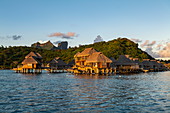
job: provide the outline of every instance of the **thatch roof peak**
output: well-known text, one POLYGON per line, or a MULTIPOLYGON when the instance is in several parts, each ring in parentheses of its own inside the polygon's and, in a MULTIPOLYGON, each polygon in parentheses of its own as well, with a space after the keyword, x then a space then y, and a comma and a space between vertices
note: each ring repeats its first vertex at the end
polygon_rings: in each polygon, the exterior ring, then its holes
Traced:
POLYGON ((34 56, 30 56, 32 57, 25 58, 22 63, 23 64, 40 64, 40 63, 34 56))
POLYGON ((80 53, 79 52, 76 56, 80 57, 79 56, 81 57, 82 56, 88 56, 96 52, 98 52, 93 48, 86 48, 85 50, 80 53))
POLYGON ((94 52, 93 54, 88 57, 86 61, 87 63, 94 62, 99 62, 108 63, 112 63, 112 60, 111 60, 103 54, 100 52, 94 52))
POLYGON ((133 61, 129 59, 129 56, 125 55, 120 55, 118 60, 116 61, 119 62, 125 62, 128 63, 126 62, 130 63, 133 61))
POLYGON ((33 56, 37 58, 42 58, 42 56, 38 53, 34 52, 30 52, 27 56, 24 57, 26 58, 33 57, 33 56))
POLYGON ((75 60, 74 59, 72 60, 67 64, 70 65, 74 65, 75 64, 75 60))
POLYGON ((124 55, 120 55, 117 61, 116 60, 116 64, 127 65, 134 65, 135 63, 128 57, 130 56, 124 55))
POLYGON ((112 62, 116 62, 115 58, 111 57, 110 60, 112 60, 112 62))
POLYGON ((62 65, 68 65, 59 57, 57 57, 53 59, 50 63, 54 63, 61 66, 62 65))

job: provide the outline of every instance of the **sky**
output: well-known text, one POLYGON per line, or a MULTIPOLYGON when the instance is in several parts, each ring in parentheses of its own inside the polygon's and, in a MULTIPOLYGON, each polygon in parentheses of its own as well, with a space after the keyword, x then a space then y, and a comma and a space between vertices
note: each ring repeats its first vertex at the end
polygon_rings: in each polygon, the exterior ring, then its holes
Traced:
POLYGON ((136 39, 141 40, 141 45, 145 43, 148 40, 151 44, 154 40, 156 43, 152 46, 146 46, 140 47, 144 49, 153 48, 153 52, 158 51, 152 47, 164 44, 165 48, 170 38, 170 0, 0 0, 0 45, 7 46, 29 46, 33 43, 40 41, 46 41, 50 40, 51 42, 64 41, 68 41, 69 46, 75 46, 93 43, 97 36, 100 35, 104 41, 107 41, 115 39, 119 37, 125 37, 131 39, 136 39))

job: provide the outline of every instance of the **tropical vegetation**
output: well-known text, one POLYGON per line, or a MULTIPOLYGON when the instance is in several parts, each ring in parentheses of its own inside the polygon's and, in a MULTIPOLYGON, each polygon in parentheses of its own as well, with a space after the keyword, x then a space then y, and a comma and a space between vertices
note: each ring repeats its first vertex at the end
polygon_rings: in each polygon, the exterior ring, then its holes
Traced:
POLYGON ((116 39, 106 42, 105 41, 87 45, 82 45, 78 47, 71 47, 66 50, 52 50, 40 49, 32 47, 21 46, 7 47, 1 46, 0 49, 0 69, 10 69, 17 66, 18 65, 24 60, 24 58, 29 52, 34 51, 39 53, 42 55, 44 63, 47 61, 49 61, 56 57, 60 57, 62 59, 67 63, 68 63, 73 60, 75 54, 82 51, 86 48, 92 47, 101 52, 108 57, 113 57, 116 59, 117 59, 119 55, 129 55, 134 58, 139 58, 140 60, 145 59, 155 59, 152 57, 144 51, 142 51, 139 47, 138 49, 138 44, 126 38, 119 38, 117 39, 116 39))

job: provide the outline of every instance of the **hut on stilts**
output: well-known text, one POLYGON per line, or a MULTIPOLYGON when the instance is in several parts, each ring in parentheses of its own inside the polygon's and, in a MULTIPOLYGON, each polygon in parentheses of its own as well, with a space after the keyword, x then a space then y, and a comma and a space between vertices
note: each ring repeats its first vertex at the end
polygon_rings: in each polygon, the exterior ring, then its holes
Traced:
POLYGON ((72 68, 72 72, 75 73, 88 73, 90 74, 94 73, 99 74, 104 74, 111 73, 112 71, 111 67, 110 66, 110 65, 112 61, 103 54, 101 52, 97 52, 94 48, 86 48, 85 50, 80 53, 79 51, 76 55, 74 55, 75 60, 75 64, 72 68))
POLYGON ((13 69, 17 72, 22 73, 41 73, 42 71, 42 56, 38 53, 34 52, 30 52, 25 58, 22 62, 22 66, 18 68, 13 69))
POLYGON ((57 57, 52 60, 47 64, 48 69, 47 70, 51 73, 65 72, 65 71, 68 67, 68 65, 59 57, 57 57))
POLYGON ((143 72, 149 72, 152 66, 151 61, 150 63, 150 59, 143 59, 142 63, 143 65, 143 72))
POLYGON ((140 72, 140 69, 138 63, 136 63, 130 59, 129 55, 120 55, 118 59, 119 60, 113 61, 116 63, 114 64, 116 68, 116 73, 129 73, 140 72))

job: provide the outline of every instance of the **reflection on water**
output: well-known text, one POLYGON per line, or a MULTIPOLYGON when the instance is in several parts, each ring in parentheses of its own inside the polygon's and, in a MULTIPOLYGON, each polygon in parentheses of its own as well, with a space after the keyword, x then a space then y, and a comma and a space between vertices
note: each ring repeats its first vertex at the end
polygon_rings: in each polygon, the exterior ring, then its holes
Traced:
POLYGON ((73 75, 65 73, 53 74, 45 73, 38 75, 24 75, 20 74, 7 70, 0 70, 0 112, 56 112, 170 112, 170 72, 150 73, 145 73, 129 75, 114 75, 110 76, 88 75, 73 75))

